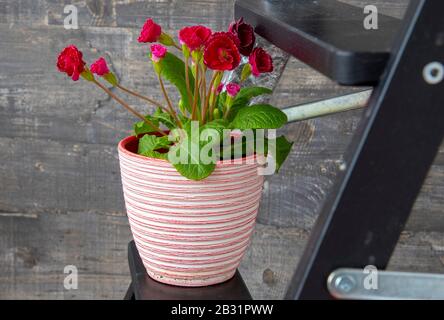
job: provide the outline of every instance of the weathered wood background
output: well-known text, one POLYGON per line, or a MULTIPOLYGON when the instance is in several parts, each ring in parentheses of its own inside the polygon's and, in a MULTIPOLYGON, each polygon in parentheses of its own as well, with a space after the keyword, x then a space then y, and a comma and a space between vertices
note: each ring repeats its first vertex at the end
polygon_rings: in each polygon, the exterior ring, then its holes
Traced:
MULTIPOLYGON (((129 132, 132 118, 104 94, 83 81, 73 83, 55 69, 56 54, 67 44, 76 43, 89 62, 103 54, 112 64, 112 68, 126 85, 156 96, 159 89, 145 56, 147 48, 136 43, 139 29, 146 17, 153 17, 169 31, 174 33, 185 24, 204 23, 215 29, 224 29, 233 18, 233 0, 145 0, 0 0, 0 298, 122 298, 129 282, 126 247, 131 237, 124 210, 115 144, 129 132), (63 7, 73 3, 79 10, 80 30, 63 29, 63 7), (80 273, 78 290, 67 291, 63 287, 65 265, 76 265, 80 273)), ((359 111, 289 125, 286 129, 289 138, 296 142, 291 156, 279 174, 267 180, 260 215, 253 242, 241 266, 241 271, 255 298, 281 298, 326 195, 334 182, 340 161, 360 118, 359 111)), ((444 147, 436 160, 391 262, 391 269, 444 272, 444 147)), ((272 99, 276 105, 283 106, 348 92, 352 89, 337 86, 292 58, 272 99)), ((373 1, 347 0, 354 5, 376 4, 381 12, 401 18, 407 1, 373 1)), ((141 109, 146 108, 138 101, 130 100, 141 109)))

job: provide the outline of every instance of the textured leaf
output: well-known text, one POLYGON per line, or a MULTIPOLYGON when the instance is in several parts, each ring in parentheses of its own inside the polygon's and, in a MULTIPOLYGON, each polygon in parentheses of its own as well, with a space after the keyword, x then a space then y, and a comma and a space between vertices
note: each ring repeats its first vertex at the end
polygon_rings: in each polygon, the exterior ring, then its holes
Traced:
POLYGON ((247 88, 242 88, 237 95, 235 99, 235 101, 239 99, 247 99, 248 101, 255 97, 266 94, 271 94, 273 90, 263 87, 245 87, 247 88))
POLYGON ((271 94, 273 90, 263 87, 245 87, 247 88, 242 88, 234 100, 227 119, 231 121, 235 118, 240 109, 247 107, 249 105, 252 98, 265 94, 271 94))
POLYGON ((187 139, 187 142, 183 141, 176 145, 171 148, 168 154, 168 158, 169 160, 180 174, 185 177, 189 179, 198 181, 206 178, 214 171, 215 167, 215 162, 207 164, 202 164, 200 157, 200 150, 207 144, 204 142, 197 143, 190 140, 192 139, 187 139), (186 161, 174 161, 174 156, 178 158, 182 158, 186 161))
POLYGON ((224 135, 223 137, 224 132, 223 130, 228 128, 229 127, 229 123, 225 120, 221 119, 218 119, 214 120, 205 124, 200 130, 201 132, 206 129, 213 129, 217 131, 219 135, 220 139, 220 141, 223 141, 224 137, 224 135))
MULTIPOLYGON (((144 121, 139 121, 141 122, 136 122, 134 125, 134 132, 136 136, 147 133, 156 132, 157 130, 155 129, 150 125, 144 121)), ((151 121, 154 125, 158 126, 159 125, 159 121, 148 115, 144 117, 151 121)))
POLYGON ((295 142, 289 142, 286 138, 285 136, 281 136, 277 138, 276 139, 276 151, 271 154, 274 159, 275 159, 276 165, 276 171, 277 173, 288 156, 294 143, 295 142))
POLYGON ((171 143, 168 139, 168 136, 158 137, 154 135, 146 134, 140 140, 139 138, 138 154, 150 157, 165 159, 167 158, 167 153, 161 153, 155 150, 168 148, 171 143))
MULTIPOLYGON (((175 86, 178 90, 181 96, 182 103, 185 109, 191 112, 191 105, 190 107, 186 86, 185 69, 185 65, 183 61, 173 54, 168 52, 162 60, 160 60, 159 65, 161 72, 161 76, 167 80, 175 86)), ((189 76, 191 95, 194 91, 194 76, 189 68, 189 76)))
POLYGON ((222 92, 217 96, 217 100, 216 104, 219 110, 222 112, 224 111, 225 104, 226 102, 227 94, 226 92, 222 92))
POLYGON ((152 117, 157 120, 161 123, 165 125, 168 129, 172 129, 176 127, 178 127, 177 126, 172 116, 168 113, 164 112, 159 108, 158 108, 152 117))
POLYGON ((277 108, 267 104, 259 104, 240 109, 230 125, 231 128, 236 129, 276 129, 282 127, 288 120, 286 114, 277 108))
POLYGON ((193 126, 190 121, 184 124, 184 129, 186 133, 186 138, 182 137, 182 140, 177 144, 170 148, 168 155, 168 159, 182 176, 192 180, 201 180, 209 176, 215 170, 216 155, 212 153, 211 147, 216 143, 220 144, 220 141, 213 139, 215 138, 208 137, 208 141, 200 141, 200 135, 205 129, 210 128, 220 132, 228 125, 224 120, 214 120, 199 128, 197 126, 193 126), (202 149, 209 152, 210 159, 210 163, 203 163, 201 156, 202 149), (192 133, 191 130, 197 130, 192 133))

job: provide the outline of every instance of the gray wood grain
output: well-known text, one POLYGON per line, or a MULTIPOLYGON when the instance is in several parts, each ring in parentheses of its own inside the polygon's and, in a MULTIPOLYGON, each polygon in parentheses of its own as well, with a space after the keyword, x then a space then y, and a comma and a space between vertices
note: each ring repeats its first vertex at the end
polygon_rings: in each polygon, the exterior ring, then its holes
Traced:
MULTIPOLYGON (((117 142, 129 133, 134 119, 103 93, 83 81, 74 83, 57 71, 55 65, 57 53, 65 46, 73 42, 83 51, 88 62, 104 55, 123 84, 160 100, 159 88, 146 55, 148 47, 137 43, 139 27, 147 17, 152 17, 170 32, 175 34, 182 26, 197 23, 206 24, 216 30, 224 29, 232 19, 234 1, 214 0, 163 1, 93 0, 72 1, 79 9, 79 30, 63 29, 64 7, 69 1, 47 0, 2 0, 0 4, 0 179, 0 298, 41 298, 45 299, 122 298, 129 282, 126 247, 131 236, 124 210, 116 147, 117 142), (79 290, 68 291, 63 288, 63 267, 72 264, 80 268, 79 290)), ((251 246, 240 267, 254 298, 281 299, 324 200, 336 179, 338 168, 363 111, 355 111, 292 124, 282 130, 296 145, 280 173, 267 179, 257 226, 251 246)), ((444 147, 442 147, 432 168, 390 265, 392 269, 444 272, 444 147)), ((339 86, 294 59, 290 60, 271 102, 281 107, 358 90, 339 86)), ((376 4, 382 13, 402 18, 407 1, 378 1, 343 0, 354 5, 376 4)), ((127 100, 142 113, 152 110, 138 100, 127 100)))

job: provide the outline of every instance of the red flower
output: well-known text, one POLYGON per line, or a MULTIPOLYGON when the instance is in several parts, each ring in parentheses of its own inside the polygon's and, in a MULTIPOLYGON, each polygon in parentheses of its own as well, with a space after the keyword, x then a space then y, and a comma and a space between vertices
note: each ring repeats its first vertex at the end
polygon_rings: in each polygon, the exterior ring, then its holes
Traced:
POLYGON ((239 92, 241 88, 240 87, 238 84, 234 83, 230 83, 226 85, 226 90, 228 95, 234 98, 239 92))
POLYGON ((199 49, 204 45, 211 35, 212 33, 211 29, 203 26, 197 25, 199 26, 192 26, 183 28, 179 32, 179 39, 181 44, 184 44, 192 51, 199 49))
POLYGON ((65 72, 68 76, 72 77, 72 80, 77 81, 80 75, 85 69, 85 63, 82 58, 83 55, 74 45, 70 45, 61 52, 58 57, 57 66, 60 72, 65 72))
POLYGON ((243 22, 243 18, 240 18, 239 20, 232 23, 229 28, 229 32, 233 34, 238 37, 240 43, 239 48, 240 53, 245 56, 249 56, 253 49, 255 42, 255 35, 253 27, 247 23, 243 22))
POLYGON ((260 48, 255 48, 249 57, 249 62, 251 66, 252 70, 252 74, 257 78, 260 74, 273 71, 273 62, 271 57, 264 49, 260 48))
POLYGON ((152 45, 151 46, 152 59, 154 62, 158 62, 163 58, 164 58, 167 52, 167 48, 161 45, 157 44, 154 44, 152 45))
POLYGON ((107 64, 104 58, 102 57, 101 56, 98 60, 91 65, 90 70, 91 72, 100 76, 102 76, 109 73, 110 72, 108 68, 107 64))
POLYGON ((204 55, 204 62, 206 66, 213 70, 221 71, 228 70, 232 70, 236 68, 240 63, 240 56, 238 48, 236 44, 236 37, 229 33, 220 32, 214 34, 208 41, 205 48, 204 55))
POLYGON ((141 43, 154 42, 158 41, 159 38, 162 32, 161 27, 157 24, 151 19, 147 19, 145 23, 142 28, 138 41, 141 43))

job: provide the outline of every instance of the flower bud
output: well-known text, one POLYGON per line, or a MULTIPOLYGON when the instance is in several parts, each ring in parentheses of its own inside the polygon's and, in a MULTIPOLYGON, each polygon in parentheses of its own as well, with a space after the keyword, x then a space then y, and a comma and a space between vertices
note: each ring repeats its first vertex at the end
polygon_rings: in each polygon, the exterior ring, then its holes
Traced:
POLYGON ((166 33, 162 32, 158 40, 158 42, 166 46, 174 46, 175 44, 175 43, 171 36, 166 33))
POLYGON ((245 81, 251 74, 251 66, 248 62, 247 64, 245 64, 242 70, 241 75, 241 82, 245 81))
POLYGON ((153 62, 157 63, 162 59, 164 58, 167 52, 167 48, 161 45, 157 44, 153 44, 152 46, 151 44, 151 58, 153 62))
POLYGON ((226 89, 228 96, 232 97, 233 99, 238 94, 240 90, 240 86, 238 84, 234 83, 230 83, 226 85, 226 89))
POLYGON ((219 119, 221 118, 221 114, 219 109, 218 108, 214 108, 216 109, 213 111, 213 118, 215 119, 219 119))

